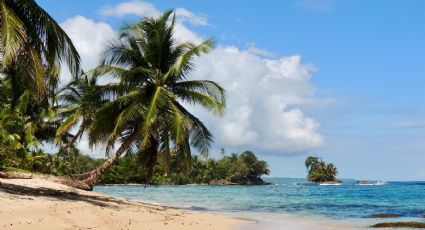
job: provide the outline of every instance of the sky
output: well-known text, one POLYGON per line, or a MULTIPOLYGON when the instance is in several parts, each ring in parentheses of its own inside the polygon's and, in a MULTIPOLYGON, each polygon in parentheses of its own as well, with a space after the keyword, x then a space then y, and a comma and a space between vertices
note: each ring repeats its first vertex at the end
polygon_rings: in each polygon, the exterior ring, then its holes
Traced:
MULTIPOLYGON (((227 110, 223 117, 217 118, 198 108, 190 109, 211 128, 216 139, 211 151, 214 156, 223 148, 229 153, 251 150, 269 163, 273 177, 305 177, 304 159, 310 155, 319 156, 337 166, 340 178, 387 180, 425 180, 425 80, 425 1, 417 0, 404 1, 318 0, 261 1, 225 0, 208 1, 188 0, 183 1, 95 0, 36 0, 39 4, 57 20, 73 40, 82 57, 84 68, 88 70, 96 66, 100 54, 105 45, 126 22, 137 22, 142 17, 155 17, 165 10, 175 9, 177 21, 175 36, 179 41, 197 43, 209 38, 215 39, 216 44, 213 50, 195 61, 196 67, 190 76, 195 79, 207 79, 217 81, 225 87, 227 92, 227 110)), ((91 151, 87 146, 87 141, 84 137, 79 145, 85 152, 97 157, 103 154, 101 149, 91 151)), ((69 79, 69 74, 64 71, 63 80, 69 79)))

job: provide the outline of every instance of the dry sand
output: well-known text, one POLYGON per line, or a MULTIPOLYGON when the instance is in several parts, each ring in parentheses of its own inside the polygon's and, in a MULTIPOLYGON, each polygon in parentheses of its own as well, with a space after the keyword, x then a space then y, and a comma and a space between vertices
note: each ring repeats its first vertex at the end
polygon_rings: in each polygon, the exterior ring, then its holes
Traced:
POLYGON ((33 179, 0 179, 0 229, 41 229, 45 230, 70 229, 148 229, 171 229, 175 230, 184 229, 234 229, 244 221, 223 216, 164 207, 146 204, 140 202, 124 200, 92 192, 77 190, 44 178, 37 177, 33 179))
POLYGON ((79 190, 54 182, 56 178, 44 176, 36 176, 32 179, 0 179, 0 229, 47 230, 68 229, 104 229, 108 230, 135 229, 157 230, 168 229, 177 230, 182 229, 186 230, 194 229, 198 230, 209 229, 227 230, 225 229, 248 230, 266 229, 281 230, 308 230, 355 229, 351 226, 324 221, 319 221, 295 217, 288 215, 280 215, 271 221, 263 220, 238 219, 227 216, 172 208, 121 199, 96 193, 79 190))

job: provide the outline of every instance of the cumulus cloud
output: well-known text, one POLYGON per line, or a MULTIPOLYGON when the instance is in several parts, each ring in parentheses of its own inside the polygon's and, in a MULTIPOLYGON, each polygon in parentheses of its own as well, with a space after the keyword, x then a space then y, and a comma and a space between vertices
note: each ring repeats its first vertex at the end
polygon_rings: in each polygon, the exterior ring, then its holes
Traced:
MULTIPOLYGON (((104 48, 108 41, 115 37, 116 33, 110 25, 104 22, 97 22, 91 19, 81 16, 76 16, 66 20, 65 22, 61 24, 62 27, 67 33, 72 40, 81 57, 83 70, 88 71, 98 65, 99 59, 104 48)), ((70 80, 70 76, 69 71, 64 70, 62 75, 65 82, 70 80)))
POLYGON ((175 9, 176 15, 180 20, 189 22, 191 24, 197 26, 205 26, 209 25, 207 18, 198 14, 196 14, 183 8, 178 8, 176 10, 175 9))
MULTIPOLYGON (((104 7, 100 10, 101 15, 105 16, 109 16, 122 17, 129 15, 136 15, 142 17, 155 17, 160 15, 161 13, 154 5, 148 2, 137 0, 133 0, 135 1, 124 2, 113 6, 109 5, 104 7)), ((200 26, 205 26, 209 24, 207 18, 199 14, 196 14, 184 8, 175 8, 176 17, 181 21, 186 21, 193 25, 200 26)))
POLYGON ((250 53, 264 57, 270 58, 274 58, 277 56, 272 52, 268 50, 264 49, 263 49, 256 47, 255 43, 249 43, 245 46, 248 48, 246 48, 250 53))
POLYGON ((116 5, 110 5, 103 7, 100 11, 101 15, 108 16, 124 17, 124 16, 133 14, 142 17, 146 16, 151 17, 157 16, 161 14, 160 13, 153 4, 143 1, 139 1, 135 0, 135 1, 124 2, 116 5))
MULTIPOLYGON (((209 25, 207 18, 199 14, 194 13, 184 8, 175 9, 176 18, 175 31, 175 35, 178 40, 182 42, 191 42, 198 43, 202 41, 202 38, 198 34, 191 30, 187 28, 186 23, 196 26, 205 26, 209 25)), ((120 17, 120 18, 129 15, 133 15, 141 17, 156 17, 161 15, 161 11, 157 9, 154 5, 148 2, 136 0, 134 1, 125 2, 115 5, 110 5, 106 6, 101 9, 101 14, 105 16, 120 17)))
POLYGON ((301 64, 301 56, 292 56, 275 59, 263 58, 247 50, 243 50, 230 46, 219 46, 210 53, 199 58, 192 76, 199 79, 207 79, 217 81, 227 89, 227 112, 223 118, 215 118, 201 111, 195 110, 215 133, 217 144, 224 147, 255 147, 267 150, 276 154, 280 153, 295 153, 319 147, 325 143, 319 131, 319 123, 306 115, 301 109, 302 105, 314 101, 314 88, 310 82, 310 76, 313 70, 310 65, 301 64))

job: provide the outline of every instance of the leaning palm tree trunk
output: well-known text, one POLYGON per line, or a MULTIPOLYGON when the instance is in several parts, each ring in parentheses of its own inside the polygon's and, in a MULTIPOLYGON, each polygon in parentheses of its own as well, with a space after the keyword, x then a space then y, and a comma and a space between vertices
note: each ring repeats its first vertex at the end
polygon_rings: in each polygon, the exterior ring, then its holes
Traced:
POLYGON ((84 174, 78 175, 71 175, 72 178, 79 180, 84 183, 90 186, 91 186, 97 182, 101 175, 111 167, 122 155, 130 146, 135 139, 137 138, 138 134, 137 132, 133 132, 133 134, 125 140, 116 152, 114 156, 110 158, 100 166, 94 170, 91 171, 84 174))
POLYGON ((69 148, 74 145, 74 144, 77 140, 82 135, 84 131, 84 125, 81 125, 78 131, 71 140, 71 141, 67 143, 67 145, 59 152, 62 153, 66 153, 69 148))

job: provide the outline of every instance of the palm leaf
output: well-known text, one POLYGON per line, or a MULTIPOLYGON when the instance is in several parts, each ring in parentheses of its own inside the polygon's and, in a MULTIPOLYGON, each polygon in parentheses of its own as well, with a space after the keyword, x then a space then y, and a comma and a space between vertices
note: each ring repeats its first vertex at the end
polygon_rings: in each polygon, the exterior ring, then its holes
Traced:
POLYGON ((1 39, 2 53, 4 56, 2 57, 3 61, 3 68, 10 65, 11 61, 15 55, 17 51, 22 47, 26 40, 26 36, 24 26, 22 22, 13 11, 7 5, 5 1, 1 1, 0 5, 1 9, 0 8, 1 18, 1 34, 0 32, 1 39))

